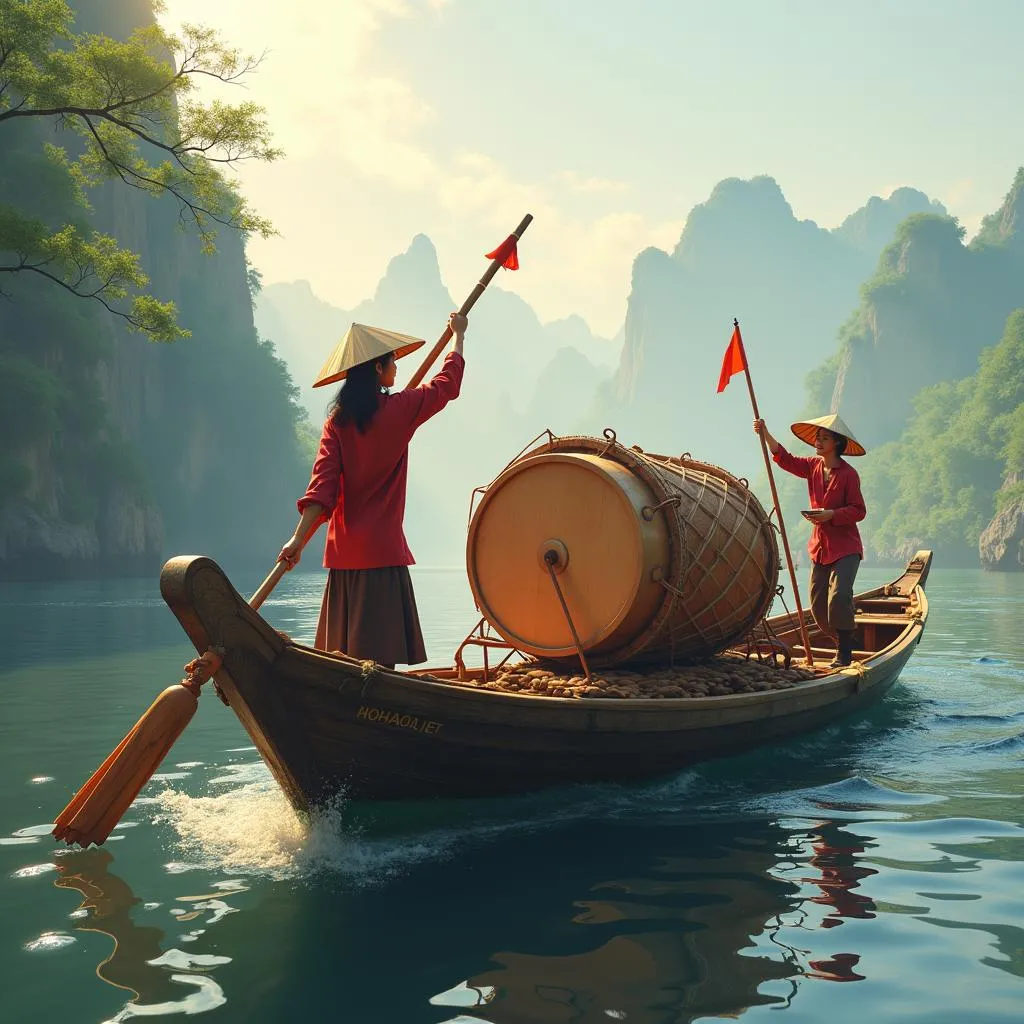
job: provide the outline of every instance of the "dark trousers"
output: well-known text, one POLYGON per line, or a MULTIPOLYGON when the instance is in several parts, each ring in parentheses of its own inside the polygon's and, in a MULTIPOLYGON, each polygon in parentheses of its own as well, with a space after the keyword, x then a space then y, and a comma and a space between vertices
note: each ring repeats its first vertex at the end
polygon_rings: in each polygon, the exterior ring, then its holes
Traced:
POLYGON ((810 579, 810 598, 812 615, 819 629, 835 639, 839 630, 851 631, 855 629, 854 584, 861 560, 861 555, 851 554, 827 565, 812 563, 810 579))

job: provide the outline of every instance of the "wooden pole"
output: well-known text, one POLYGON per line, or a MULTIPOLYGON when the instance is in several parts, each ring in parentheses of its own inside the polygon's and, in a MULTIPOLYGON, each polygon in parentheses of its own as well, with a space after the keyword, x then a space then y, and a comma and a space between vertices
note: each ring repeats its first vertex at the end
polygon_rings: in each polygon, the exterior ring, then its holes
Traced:
MULTIPOLYGON (((289 570, 283 561, 279 561, 248 602, 253 611, 258 609, 276 586, 284 574, 289 570)), ((309 529, 302 542, 299 552, 303 551, 305 547, 322 524, 328 521, 327 517, 323 516, 309 529)))
MULTIPOLYGON (((800 633, 809 667, 814 667, 813 656, 801 603, 798 584, 788 541, 787 533, 771 466, 771 460, 763 434, 759 433, 759 437, 775 510, 777 517, 795 599, 800 633)), ((744 371, 755 419, 761 419, 749 369, 749 364, 744 347, 743 352, 744 371)), ((738 320, 734 319, 734 326, 739 333, 738 320)), ((742 348, 742 334, 739 341, 742 348)))
MULTIPOLYGON (((406 386, 406 390, 417 387, 452 337, 452 332, 449 324, 441 336, 406 386)), ((462 316, 467 314, 482 294, 497 271, 503 265, 503 258, 498 258, 493 260, 469 296, 458 311, 462 316)), ((532 214, 527 214, 512 234, 516 240, 520 238, 533 219, 532 214)))

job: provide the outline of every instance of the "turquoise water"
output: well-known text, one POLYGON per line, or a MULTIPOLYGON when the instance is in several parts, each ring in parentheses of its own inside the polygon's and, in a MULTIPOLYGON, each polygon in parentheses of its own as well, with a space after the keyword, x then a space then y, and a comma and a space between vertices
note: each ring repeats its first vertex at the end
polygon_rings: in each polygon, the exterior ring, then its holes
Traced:
MULTIPOLYGON (((197 1015, 209 1021, 496 1022, 675 1024, 743 1014, 746 1021, 824 1022, 1020 1022, 1024 1006, 1024 577, 936 570, 929 584, 932 614, 924 640, 891 694, 871 712, 795 742, 706 765, 645 786, 580 788, 506 801, 360 809, 340 803, 306 830, 294 818, 233 715, 207 691, 193 722, 105 848, 82 853, 55 847, 48 835, 52 819, 163 686, 178 679, 191 652, 152 580, 0 586, 0 686, 0 1020, 96 1022, 197 1015)), ((417 569, 414 577, 431 659, 442 661, 476 621, 461 571, 417 569)), ((286 578, 263 610, 275 626, 305 640, 312 634, 324 576, 297 572, 286 578)), ((880 582, 894 573, 863 570, 858 585, 880 582)), ((260 582, 255 576, 234 581, 245 594, 260 582)))

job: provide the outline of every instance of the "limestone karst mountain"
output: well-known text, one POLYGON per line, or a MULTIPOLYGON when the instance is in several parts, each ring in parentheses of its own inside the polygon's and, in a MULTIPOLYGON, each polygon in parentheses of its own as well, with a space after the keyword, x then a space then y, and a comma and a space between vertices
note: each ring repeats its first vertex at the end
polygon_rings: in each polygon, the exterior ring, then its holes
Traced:
MULTIPOLYGON (((461 561, 470 499, 474 488, 484 485, 535 435, 546 426, 563 433, 576 429, 599 381, 612 374, 613 342, 594 336, 580 316, 543 324, 523 298, 502 288, 499 275, 474 307, 466 345, 467 369, 461 399, 421 429, 411 445, 409 507, 416 512, 407 516, 407 536, 419 562, 457 564, 461 561)), ((455 294, 442 279, 434 246, 426 236, 417 234, 406 251, 391 259, 372 297, 348 311, 332 307, 316 297, 306 282, 268 285, 257 298, 256 314, 261 333, 273 340, 292 371, 311 419, 319 426, 335 389, 311 389, 313 375, 351 322, 367 323, 424 338, 428 346, 401 363, 397 384, 400 388, 444 329, 449 312, 460 304, 476 282, 465 282, 455 294)))
POLYGON ((735 316, 740 321, 763 416, 776 427, 793 419, 802 405, 803 377, 835 350, 837 332, 857 304, 859 286, 871 273, 888 233, 908 212, 940 208, 918 191, 899 190, 886 200, 875 198, 833 232, 796 217, 774 178, 761 177, 746 181, 732 178, 718 183, 707 201, 693 208, 674 252, 646 249, 634 263, 622 354, 615 380, 603 391, 590 422, 613 419, 621 432, 655 450, 686 451, 751 478, 762 469, 758 447, 751 444, 749 400, 743 380, 736 380, 721 394, 716 394, 719 372, 735 316))

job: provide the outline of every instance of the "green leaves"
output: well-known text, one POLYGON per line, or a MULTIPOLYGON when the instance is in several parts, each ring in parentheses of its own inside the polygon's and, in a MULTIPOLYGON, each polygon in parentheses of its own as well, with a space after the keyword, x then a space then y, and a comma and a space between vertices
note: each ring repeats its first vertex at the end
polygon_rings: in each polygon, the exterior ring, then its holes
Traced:
POLYGON ((0 272, 35 274, 48 279, 76 296, 93 299, 122 318, 132 330, 143 332, 155 341, 171 341, 190 334, 176 324, 174 303, 160 301, 145 294, 130 294, 133 290, 146 288, 148 278, 142 270, 138 255, 120 246, 113 237, 68 224, 52 232, 41 219, 23 215, 8 207, 0 207, 0 245, 14 257, 5 265, 0 265, 0 272))
POLYGON ((951 562, 970 563, 976 556, 978 537, 1006 496, 998 490, 1003 482, 1024 472, 1024 309, 1010 315, 1001 342, 982 353, 977 374, 964 380, 923 389, 914 400, 914 412, 900 440, 880 447, 863 469, 864 492, 879 524, 870 536, 871 544, 881 553, 897 553, 923 543, 947 548, 951 562))
MULTIPOLYGON (((109 179, 157 197, 171 197, 179 206, 181 228, 196 231, 204 253, 214 253, 217 234, 222 226, 268 238, 275 229, 248 206, 225 175, 242 160, 277 160, 262 108, 252 103, 198 102, 193 95, 199 76, 234 84, 259 64, 223 43, 213 30, 187 25, 177 37, 154 25, 138 30, 126 41, 72 31, 72 14, 64 0, 0 0, 0 136, 25 119, 46 119, 79 137, 73 148, 41 143, 53 167, 61 169, 70 191, 86 212, 88 190, 109 179)), ((143 293, 148 281, 135 254, 120 248, 116 240, 73 223, 51 224, 25 215, 25 205, 0 207, 0 274, 38 273, 79 296, 97 301, 154 340, 167 341, 189 334, 176 325, 174 306, 143 293)))

